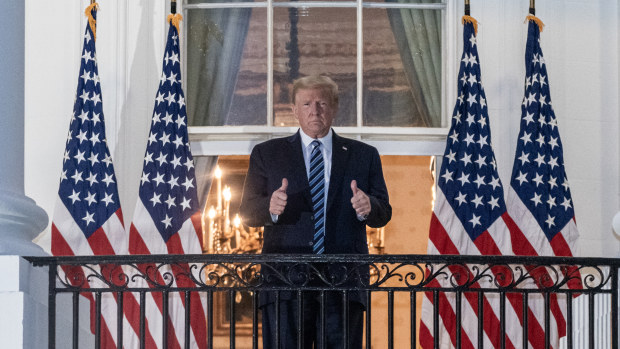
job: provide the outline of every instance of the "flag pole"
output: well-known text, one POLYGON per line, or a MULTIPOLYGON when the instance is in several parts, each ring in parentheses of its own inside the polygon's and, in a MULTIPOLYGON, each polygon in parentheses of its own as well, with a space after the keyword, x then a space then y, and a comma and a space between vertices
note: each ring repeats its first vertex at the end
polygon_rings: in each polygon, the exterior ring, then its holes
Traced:
POLYGON ((175 0, 171 0, 171 12, 172 13, 167 16, 167 22, 171 22, 171 24, 175 26, 178 32, 180 33, 180 22, 182 19, 182 15, 177 13, 177 1, 175 0))
POLYGON ((464 2, 465 6, 464 15, 462 18, 462 23, 464 24, 467 22, 472 23, 474 27, 474 32, 477 33, 477 29, 478 25, 476 20, 470 15, 470 0, 465 0, 464 2))
POLYGON ((526 22, 531 20, 532 21, 536 22, 539 27, 540 32, 542 32, 544 25, 544 24, 540 19, 535 16, 535 0, 530 0, 529 13, 527 17, 526 15, 526 22))

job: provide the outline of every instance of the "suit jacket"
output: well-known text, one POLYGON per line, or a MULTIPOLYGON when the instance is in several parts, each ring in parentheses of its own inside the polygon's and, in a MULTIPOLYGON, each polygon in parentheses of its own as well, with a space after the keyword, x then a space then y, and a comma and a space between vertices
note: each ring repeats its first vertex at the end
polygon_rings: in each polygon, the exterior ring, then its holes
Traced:
MULTIPOLYGON (((244 224, 255 227, 264 226, 264 239, 262 253, 303 254, 312 254, 314 227, 310 190, 302 150, 301 139, 299 131, 292 136, 270 140, 255 146, 251 154, 249 168, 246 179, 240 209, 244 224), (269 209, 270 198, 273 192, 281 186, 283 177, 288 179, 287 204, 284 211, 278 218, 277 222, 273 223, 269 209)), ((377 149, 359 141, 340 137, 333 131, 332 162, 326 212, 325 235, 325 254, 368 254, 365 226, 381 227, 387 224, 391 218, 392 211, 382 171, 381 161, 377 149), (351 180, 356 180, 358 187, 368 195, 371 203, 371 211, 365 221, 360 221, 350 201, 353 195, 351 188, 351 180)), ((360 294, 351 294, 352 298, 364 303, 360 294)), ((367 275, 361 276, 367 280, 367 275)))

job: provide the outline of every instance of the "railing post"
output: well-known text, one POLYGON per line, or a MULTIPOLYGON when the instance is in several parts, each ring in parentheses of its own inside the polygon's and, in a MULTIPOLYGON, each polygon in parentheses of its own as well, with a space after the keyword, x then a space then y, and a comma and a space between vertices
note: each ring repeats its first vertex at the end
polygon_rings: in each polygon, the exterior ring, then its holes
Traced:
POLYGON ((275 346, 278 349, 280 348, 281 333, 280 328, 281 324, 280 315, 280 292, 276 290, 275 307, 275 324, 274 328, 276 329, 275 346))
POLYGON ((416 323, 417 305, 416 292, 411 291, 410 294, 410 328, 411 348, 415 348, 416 346, 416 331, 417 333, 416 323))
POLYGON ((304 314, 303 299, 303 295, 300 289, 297 293, 297 320, 298 324, 297 331, 297 349, 303 349, 304 343, 304 314))
POLYGON ((506 298, 506 294, 505 292, 501 292, 499 293, 500 297, 500 348, 503 348, 502 349, 506 348, 506 323, 505 314, 506 298))
POLYGON ((236 334, 235 330, 236 324, 235 318, 236 314, 235 301, 235 291, 236 290, 232 289, 229 292, 229 310, 230 326, 229 331, 230 329, 230 347, 231 349, 235 349, 236 338, 236 334))
POLYGON ((595 300, 594 293, 589 293, 588 296, 588 334, 589 332, 588 339, 588 348, 590 349, 594 349, 595 347, 594 334, 595 316, 594 318, 595 306, 595 300))
POLYGON ((56 325, 55 319, 56 313, 56 292, 55 285, 57 265, 54 263, 49 263, 48 284, 48 324, 48 349, 55 349, 56 339, 55 341, 56 325))
POLYGON ((190 343, 191 321, 190 313, 191 307, 191 291, 185 291, 184 295, 185 297, 185 306, 184 310, 185 310, 184 316, 185 316, 184 339, 184 345, 185 349, 189 349, 191 347, 190 343))
POLYGON ((434 345, 434 349, 439 349, 439 295, 439 291, 434 289, 433 294, 433 333, 434 345))
POLYGON ((550 323, 551 319, 550 308, 550 296, 549 292, 545 292, 544 295, 544 303, 545 307, 544 311, 545 333, 545 349, 549 349, 551 347, 550 342, 550 333, 551 327, 550 323))
POLYGON ((252 294, 252 348, 254 349, 258 349, 258 295, 257 291, 253 291, 252 294))
POLYGON ((146 291, 141 291, 140 294, 140 325, 139 323, 140 331, 139 335, 140 345, 140 349, 145 349, 146 343, 146 337, 145 326, 146 326, 145 315, 146 291))
POLYGON ((573 293, 569 293, 566 295, 567 309, 567 313, 566 317, 567 325, 567 349, 572 349, 573 347, 573 303, 573 293))
POLYGON ((79 349, 79 299, 80 295, 79 292, 74 292, 72 296, 73 300, 72 307, 73 305, 73 319, 72 338, 73 342, 72 345, 73 349, 79 349))
POLYGON ((528 321, 529 300, 527 292, 522 295, 522 315, 523 319, 522 336, 523 347, 525 348, 527 347, 529 326, 528 321))
POLYGON ((342 309, 343 315, 343 322, 342 326, 343 330, 343 348, 345 349, 349 349, 349 308, 348 297, 348 293, 345 289, 342 296, 343 300, 343 305, 342 309))
POLYGON ((101 339, 102 341, 101 332, 101 302, 102 296, 101 291, 97 291, 95 294, 95 345, 95 349, 100 349, 101 347, 101 339))
POLYGON ((484 344, 484 295, 482 291, 481 291, 479 292, 478 293, 478 322, 477 331, 478 349, 482 349, 484 344))
POLYGON ((208 344, 209 348, 214 348, 213 337, 213 290, 209 289, 207 292, 207 330, 208 344))
POLYGON ((169 293, 166 289, 162 293, 162 348, 167 349, 168 347, 168 321, 167 321, 169 314, 169 293))
POLYGON ((461 347, 461 339, 462 317, 462 292, 458 291, 456 292, 455 293, 456 322, 456 348, 460 349, 461 347))
POLYGON ((372 293, 373 292, 369 291, 366 294, 366 345, 366 349, 370 349, 371 347, 371 339, 372 337, 371 324, 372 314, 371 316, 372 311, 371 302, 372 297, 372 293))
POLYGON ((320 294, 320 330, 319 348, 323 349, 323 348, 327 347, 325 345, 325 337, 326 333, 325 328, 325 318, 326 310, 325 303, 326 299, 325 295, 325 291, 321 291, 320 294))
POLYGON ((620 307, 619 294, 619 280, 618 273, 620 265, 611 266, 611 283, 612 281, 611 290, 612 290, 611 297, 611 319, 612 341, 612 348, 619 348, 619 340, 618 338, 620 329, 619 318, 619 312, 618 308, 620 307))
POLYGON ((124 292, 118 290, 117 295, 117 347, 118 349, 122 349, 123 347, 123 310, 124 292))
POLYGON ((393 349, 394 347, 394 291, 391 290, 387 292, 388 298, 388 347, 389 349, 393 349))

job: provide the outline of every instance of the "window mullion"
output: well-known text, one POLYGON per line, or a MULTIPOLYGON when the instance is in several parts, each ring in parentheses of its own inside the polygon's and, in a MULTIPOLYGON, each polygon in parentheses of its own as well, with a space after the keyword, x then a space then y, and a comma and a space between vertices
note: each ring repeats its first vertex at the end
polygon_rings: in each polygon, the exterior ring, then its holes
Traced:
POLYGON ((267 38, 267 92, 267 126, 273 126, 273 118, 274 114, 273 107, 273 87, 274 81, 273 76, 274 70, 273 65, 274 61, 273 56, 273 30, 274 26, 273 21, 273 0, 267 0, 267 31, 268 29, 267 38))
POLYGON ((362 0, 357 0, 357 24, 356 28, 357 46, 357 109, 356 107, 357 122, 356 126, 360 129, 363 125, 362 113, 363 103, 363 57, 363 10, 363 6, 362 0))

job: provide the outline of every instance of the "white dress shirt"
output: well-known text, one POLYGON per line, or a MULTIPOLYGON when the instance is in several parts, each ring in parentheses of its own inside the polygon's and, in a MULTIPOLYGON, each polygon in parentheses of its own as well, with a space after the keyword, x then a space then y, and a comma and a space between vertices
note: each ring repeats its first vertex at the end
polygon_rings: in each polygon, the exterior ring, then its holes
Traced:
MULTIPOLYGON (((333 133, 331 129, 330 129, 327 135, 321 138, 316 139, 322 144, 321 148, 324 164, 325 192, 325 202, 327 202, 327 198, 330 179, 332 160, 332 137, 333 133)), ((309 177, 310 167, 310 161, 311 153, 313 149, 311 144, 315 139, 305 134, 302 130, 300 130, 302 151, 304 158, 307 176, 309 177)))

